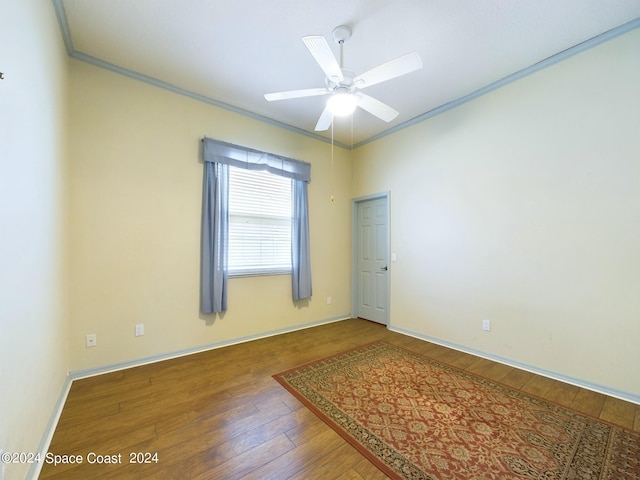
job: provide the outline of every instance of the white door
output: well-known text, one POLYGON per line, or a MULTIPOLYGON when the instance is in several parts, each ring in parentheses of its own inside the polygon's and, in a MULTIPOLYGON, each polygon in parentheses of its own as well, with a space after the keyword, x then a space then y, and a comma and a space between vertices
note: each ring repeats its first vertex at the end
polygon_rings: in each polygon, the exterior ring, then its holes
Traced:
POLYGON ((357 219, 356 260, 355 264, 356 272, 356 284, 357 294, 356 313, 358 317, 384 324, 388 324, 388 252, 387 197, 357 202, 357 219))

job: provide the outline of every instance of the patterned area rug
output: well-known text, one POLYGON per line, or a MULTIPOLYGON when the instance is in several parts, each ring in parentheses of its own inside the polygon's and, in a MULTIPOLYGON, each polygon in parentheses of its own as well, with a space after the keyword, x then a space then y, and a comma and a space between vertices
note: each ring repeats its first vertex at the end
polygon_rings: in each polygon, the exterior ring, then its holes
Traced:
POLYGON ((440 363, 386 343, 376 343, 274 375, 279 382, 391 478, 442 480, 519 479, 554 480, 632 480, 640 480, 640 434, 611 425, 514 390, 508 387, 440 363))

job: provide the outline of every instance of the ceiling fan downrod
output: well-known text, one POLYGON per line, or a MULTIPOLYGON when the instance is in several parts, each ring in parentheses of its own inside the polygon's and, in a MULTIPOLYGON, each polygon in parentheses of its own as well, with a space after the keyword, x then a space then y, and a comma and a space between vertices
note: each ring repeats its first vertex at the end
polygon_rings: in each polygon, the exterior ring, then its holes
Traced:
POLYGON ((343 49, 344 42, 350 38, 352 33, 351 28, 345 25, 341 25, 333 29, 332 36, 335 43, 339 45, 340 49, 340 69, 344 68, 343 49))

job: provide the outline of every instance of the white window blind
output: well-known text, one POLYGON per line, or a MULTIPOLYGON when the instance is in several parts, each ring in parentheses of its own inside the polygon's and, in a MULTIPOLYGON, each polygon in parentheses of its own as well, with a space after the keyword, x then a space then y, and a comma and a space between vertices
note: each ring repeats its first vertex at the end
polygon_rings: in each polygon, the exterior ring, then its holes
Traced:
POLYGON ((228 262, 229 274, 233 276, 274 274, 291 272, 291 211, 292 201, 291 197, 292 183, 290 179, 262 171, 248 170, 229 166, 229 235, 228 262))

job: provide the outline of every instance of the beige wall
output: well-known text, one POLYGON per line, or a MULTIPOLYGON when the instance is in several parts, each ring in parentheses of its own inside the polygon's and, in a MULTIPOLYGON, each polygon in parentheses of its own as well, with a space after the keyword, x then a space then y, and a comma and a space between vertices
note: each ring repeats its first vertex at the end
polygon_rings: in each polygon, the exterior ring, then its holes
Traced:
MULTIPOLYGON (((2 1, 0 17, 0 69, 6 77, 0 81, 0 449, 9 452, 36 452, 65 382, 68 363, 66 299, 65 192, 66 105, 67 99, 66 71, 67 60, 53 8, 37 0, 23 0, 19 2, 2 1)), ((29 464, 0 464, 6 479, 25 478, 29 464)))
POLYGON ((336 147, 333 176, 331 172, 331 145, 279 128, 80 62, 71 61, 70 158, 71 326, 69 336, 72 371, 84 370, 262 335, 266 333, 350 316, 350 203, 351 169, 349 152, 336 147), (199 315, 199 275, 202 169, 199 140, 202 135, 310 162, 313 170, 309 191, 313 286, 314 295, 311 302, 294 305, 291 299, 290 275, 229 279, 229 310, 221 317, 199 315), (97 347, 85 348, 85 334, 97 333, 97 347), (143 322, 146 335, 135 338, 134 325, 143 322), (329 202, 333 187, 337 200, 329 202))
POLYGON ((398 254, 391 271, 391 326, 475 351, 626 393, 640 400, 640 159, 640 31, 636 30, 433 118, 355 150, 354 160, 354 197, 391 190, 391 251, 398 254), (492 332, 481 331, 481 319, 492 320, 492 332))

